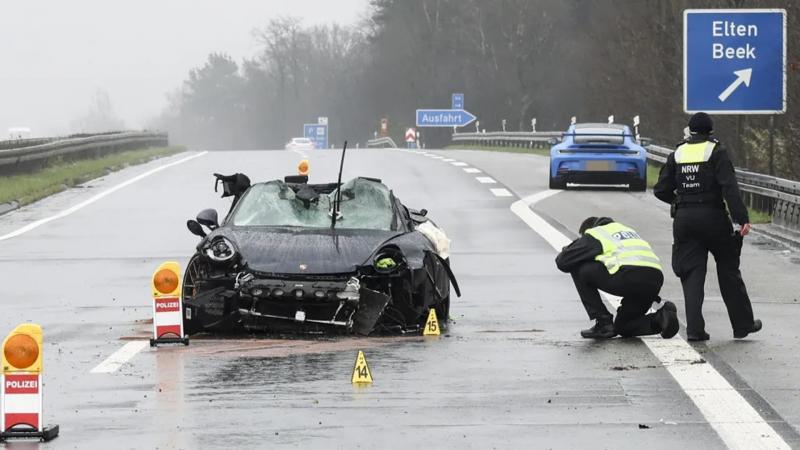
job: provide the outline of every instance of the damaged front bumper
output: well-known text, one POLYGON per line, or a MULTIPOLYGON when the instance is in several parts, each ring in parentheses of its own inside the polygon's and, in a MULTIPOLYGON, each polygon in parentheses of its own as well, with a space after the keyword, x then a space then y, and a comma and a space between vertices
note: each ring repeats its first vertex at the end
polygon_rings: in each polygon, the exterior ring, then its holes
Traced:
POLYGON ((287 279, 260 277, 251 273, 242 273, 237 276, 232 290, 218 290, 206 296, 201 295, 187 302, 186 308, 195 312, 186 314, 187 321, 193 314, 202 329, 212 331, 216 325, 241 327, 248 331, 261 332, 321 333, 330 332, 369 334, 374 328, 390 299, 388 295, 364 287, 358 277, 311 279, 287 279))

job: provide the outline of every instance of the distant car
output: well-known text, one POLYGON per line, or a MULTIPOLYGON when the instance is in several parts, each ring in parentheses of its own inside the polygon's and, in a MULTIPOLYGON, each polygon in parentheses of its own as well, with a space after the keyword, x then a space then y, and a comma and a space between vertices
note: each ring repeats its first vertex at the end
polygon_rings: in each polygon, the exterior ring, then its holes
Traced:
POLYGON ((573 124, 563 135, 562 140, 551 148, 549 187, 553 189, 565 189, 568 184, 587 185, 605 184, 610 185, 627 185, 632 191, 645 191, 647 183, 647 164, 646 151, 636 140, 627 126, 619 124, 593 123, 573 124))
POLYGON ((285 145, 285 149, 288 150, 298 149, 299 150, 313 150, 315 147, 314 143, 310 139, 301 137, 296 137, 298 138, 293 138, 285 145))

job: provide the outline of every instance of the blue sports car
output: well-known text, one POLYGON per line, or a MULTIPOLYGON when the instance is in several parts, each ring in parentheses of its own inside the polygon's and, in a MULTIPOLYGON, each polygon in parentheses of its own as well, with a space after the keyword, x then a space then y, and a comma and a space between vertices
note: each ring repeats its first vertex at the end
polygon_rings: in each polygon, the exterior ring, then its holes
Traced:
POLYGON ((628 126, 617 124, 591 123, 573 124, 563 136, 562 140, 551 148, 551 155, 549 185, 551 189, 565 189, 568 184, 585 184, 627 185, 631 190, 643 192, 646 188, 647 166, 646 151, 636 140, 628 126))

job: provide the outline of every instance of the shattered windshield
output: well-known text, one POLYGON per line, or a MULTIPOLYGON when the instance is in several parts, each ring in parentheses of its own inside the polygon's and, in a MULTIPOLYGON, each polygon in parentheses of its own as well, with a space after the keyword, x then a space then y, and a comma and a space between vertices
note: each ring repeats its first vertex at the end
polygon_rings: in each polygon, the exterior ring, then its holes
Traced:
MULTIPOLYGON (((233 226, 284 226, 310 228, 329 228, 331 224, 331 213, 336 193, 313 195, 310 200, 307 195, 299 195, 283 181, 273 181, 254 185, 240 201, 232 217, 233 226)), ((358 229, 391 230, 393 215, 390 191, 383 184, 362 178, 358 178, 345 183, 342 188, 341 204, 337 220, 336 227, 344 229, 358 229)))

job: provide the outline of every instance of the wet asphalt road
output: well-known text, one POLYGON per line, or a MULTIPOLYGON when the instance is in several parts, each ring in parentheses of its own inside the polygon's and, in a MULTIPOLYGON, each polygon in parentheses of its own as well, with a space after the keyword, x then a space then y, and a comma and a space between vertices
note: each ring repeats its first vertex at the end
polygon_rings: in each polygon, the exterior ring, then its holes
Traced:
MULTIPOLYGON (((112 374, 91 374, 91 370, 126 343, 147 336, 150 316, 149 279, 159 262, 174 259, 185 265, 198 239, 185 229, 184 222, 206 206, 226 212, 228 203, 213 192, 212 172, 244 172, 254 180, 267 180, 293 173, 300 156, 286 151, 212 152, 143 179, 77 211, 0 244, 0 285, 4 286, 0 330, 8 330, 21 321, 36 321, 45 328, 45 418, 61 425, 61 437, 42 448, 202 448, 271 447, 332 448, 644 448, 723 448, 723 442, 652 352, 638 339, 597 342, 580 339, 577 331, 588 324, 569 278, 554 269, 554 250, 508 209, 517 197, 498 197, 489 189, 505 187, 520 197, 546 190, 546 160, 537 156, 458 151, 436 152, 480 168, 484 173, 470 174, 448 162, 399 151, 365 150, 349 152, 344 178, 362 175, 382 178, 408 206, 426 209, 453 241, 453 267, 465 295, 452 303, 453 322, 443 336, 295 341, 264 339, 194 340, 189 347, 145 349, 112 374), (375 381, 370 387, 353 387, 349 379, 357 350, 365 350, 375 381), (488 174, 500 183, 484 184, 475 179, 488 174)), ((744 272, 766 330, 746 342, 733 342, 713 279, 708 282, 707 320, 713 341, 699 349, 793 445, 800 419, 798 334, 792 323, 797 307, 796 264, 778 249, 747 245, 744 272)), ((642 194, 580 191, 559 193, 535 206, 543 216, 566 233, 586 215, 611 214, 641 230, 668 262, 669 224, 664 209, 642 194)), ((64 210, 104 190, 167 162, 163 159, 108 176, 0 218, 0 235, 64 210)), ((335 180, 339 151, 310 151, 312 183, 335 180)), ((670 276, 663 294, 681 306, 679 285, 670 276)))

